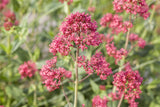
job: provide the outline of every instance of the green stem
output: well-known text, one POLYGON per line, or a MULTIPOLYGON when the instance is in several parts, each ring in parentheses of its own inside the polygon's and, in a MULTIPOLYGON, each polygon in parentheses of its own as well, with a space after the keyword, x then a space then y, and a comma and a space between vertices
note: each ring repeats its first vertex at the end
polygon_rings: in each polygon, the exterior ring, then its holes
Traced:
POLYGON ((124 94, 122 94, 122 95, 117 107, 120 107, 123 99, 124 98, 124 94))
POLYGON ((34 88, 34 102, 33 103, 34 107, 37 107, 37 95, 36 90, 37 88, 35 83, 34 88))
POLYGON ((74 100, 74 107, 77 107, 77 103, 78 95, 78 81, 79 83, 78 78, 78 62, 79 50, 79 46, 77 46, 76 57, 75 70, 75 77, 76 75, 75 84, 75 88, 74 93, 75 91, 74 100))
POLYGON ((7 40, 8 44, 7 55, 10 56, 11 52, 11 39, 9 34, 7 40))

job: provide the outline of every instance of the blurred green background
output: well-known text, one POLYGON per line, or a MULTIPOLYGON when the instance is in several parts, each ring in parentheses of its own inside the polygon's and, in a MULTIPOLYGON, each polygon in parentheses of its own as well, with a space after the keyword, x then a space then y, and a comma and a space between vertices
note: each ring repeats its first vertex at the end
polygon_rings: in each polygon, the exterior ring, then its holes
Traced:
MULTIPOLYGON (((98 25, 98 31, 103 34, 108 34, 108 28, 100 29, 100 20, 103 15, 107 13, 114 13, 112 4, 113 0, 75 0, 69 7, 66 3, 62 4, 57 0, 10 0, 10 3, 8 4, 8 8, 15 12, 16 16, 19 21, 19 26, 9 31, 5 31, 3 27, 1 27, 0 36, 0 105, 4 105, 6 107, 62 107, 68 107, 67 103, 60 88, 52 92, 48 92, 41 82, 40 77, 38 73, 32 78, 20 79, 20 75, 18 71, 18 67, 25 61, 31 60, 31 59, 35 61, 39 69, 44 65, 46 60, 50 59, 54 56, 49 52, 49 45, 52 41, 54 37, 58 33, 59 29, 58 29, 64 19, 69 13, 80 12, 85 12, 91 14, 92 18, 97 21, 98 25), (96 9, 94 13, 88 12, 88 7, 95 7, 96 9), (8 41, 8 36, 10 37, 10 41, 8 41), (8 42, 10 42, 9 48, 8 46, 8 42)), ((150 9, 151 16, 146 20, 138 16, 136 20, 134 20, 132 32, 137 34, 144 39, 148 43, 144 49, 135 48, 129 55, 127 59, 131 64, 134 70, 139 70, 140 74, 144 79, 141 87, 142 91, 141 98, 137 100, 139 103, 139 107, 160 107, 160 39, 160 0, 146 0, 147 4, 149 5, 150 9)), ((112 82, 113 78, 111 77, 104 81, 100 80, 99 76, 93 74, 92 76, 79 85, 78 100, 79 107, 83 104, 86 104, 86 107, 91 107, 91 99, 96 95, 105 96, 112 91, 112 82), (99 85, 106 85, 106 91, 99 90, 99 85)), ((112 69, 116 72, 118 68, 114 63, 114 59, 108 56, 105 49, 105 45, 102 44, 98 47, 89 47, 89 50, 80 53, 88 57, 92 55, 97 50, 102 51, 105 56, 107 61, 111 64, 112 69)), ((63 57, 58 54, 58 61, 57 66, 61 66, 69 70, 73 71, 74 66, 71 58, 67 56, 63 57)), ((72 104, 73 101, 73 92, 74 88, 73 84, 63 81, 63 86, 72 104)), ((115 37, 115 44, 118 49, 124 46, 125 41, 125 37, 122 33, 115 37)), ((118 101, 111 102, 111 101, 107 103, 109 107, 116 107, 118 101)), ((85 76, 85 71, 82 69, 80 69, 79 76, 81 78, 85 76)), ((119 15, 123 16, 124 20, 128 20, 128 14, 124 13, 120 13, 119 15)), ((122 107, 128 107, 127 101, 123 100, 122 107)))

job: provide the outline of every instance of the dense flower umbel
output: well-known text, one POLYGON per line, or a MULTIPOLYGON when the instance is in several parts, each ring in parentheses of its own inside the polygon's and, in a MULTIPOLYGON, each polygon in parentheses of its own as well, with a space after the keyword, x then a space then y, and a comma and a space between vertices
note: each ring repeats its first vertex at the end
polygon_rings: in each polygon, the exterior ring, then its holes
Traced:
POLYGON ((146 0, 114 0, 113 2, 114 10, 117 12, 121 12, 126 11, 128 13, 134 14, 134 15, 138 14, 145 19, 147 19, 149 17, 150 13, 148 12, 149 10, 149 8, 146 2, 146 0))
POLYGON ((144 48, 146 44, 145 40, 144 40, 141 38, 139 38, 138 41, 138 45, 140 48, 144 48))
POLYGON ((69 6, 73 1, 74 0, 58 0, 62 3, 64 3, 66 1, 69 6))
POLYGON ((100 76, 101 80, 103 80, 107 79, 107 78, 111 73, 112 75, 112 71, 110 67, 109 69, 109 65, 110 65, 107 61, 106 63, 105 57, 103 57, 101 52, 97 52, 96 54, 92 56, 90 61, 87 61, 85 56, 79 56, 78 59, 78 65, 79 67, 83 66, 83 67, 87 73, 87 74, 91 74, 95 71, 96 74, 100 76))
POLYGON ((0 11, 2 11, 6 6, 9 2, 9 0, 0 0, 0 11))
POLYGON ((128 28, 132 28, 133 25, 131 25, 133 24, 127 21, 123 22, 122 17, 117 15, 118 14, 113 15, 110 13, 108 13, 101 18, 101 23, 100 21, 101 26, 107 27, 105 26, 107 26, 112 29, 112 33, 113 33, 117 34, 121 32, 126 33, 128 30, 128 28))
POLYGON ((19 70, 20 75, 21 73, 21 77, 22 79, 26 77, 32 77, 35 73, 37 71, 36 64, 35 63, 31 61, 26 61, 28 62, 24 62, 24 64, 20 65, 18 70, 19 70))
POLYGON ((114 92, 115 93, 112 92, 107 95, 113 100, 111 101, 119 100, 121 97, 122 96, 118 94, 120 93, 114 92))
POLYGON ((102 98, 104 99, 100 98, 100 96, 96 95, 98 96, 95 96, 92 100, 92 107, 107 107, 107 103, 108 101, 106 97, 102 98))
POLYGON ((138 41, 138 45, 140 48, 144 48, 146 44, 146 41, 141 38, 136 34, 132 34, 134 33, 130 34, 129 39, 131 42, 135 42, 138 41))
POLYGON ((94 14, 95 10, 95 7, 88 7, 88 11, 91 12, 93 12, 94 14))
POLYGON ((108 55, 114 57, 115 59, 115 64, 117 64, 117 62, 121 60, 123 57, 123 56, 127 56, 128 53, 125 49, 121 48, 120 50, 116 50, 118 49, 114 46, 114 42, 110 43, 108 43, 106 44, 106 48, 108 55))
POLYGON ((72 74, 72 72, 68 71, 63 68, 56 68, 57 57, 53 57, 53 59, 51 59, 47 61, 46 60, 46 65, 43 65, 42 70, 41 68, 40 74, 42 78, 43 82, 47 88, 48 91, 53 91, 58 88, 59 88, 62 78, 71 78, 72 74))
POLYGON ((57 52, 61 53, 61 55, 68 55, 70 51, 70 47, 77 47, 77 46, 83 50, 88 48, 86 47, 91 45, 93 46, 97 46, 102 42, 100 38, 99 39, 99 34, 100 33, 96 32, 97 25, 95 21, 92 22, 91 20, 91 16, 87 14, 83 13, 81 13, 77 12, 77 13, 72 14, 66 18, 66 19, 62 24, 60 27, 60 32, 55 38, 50 45, 50 49, 49 49, 52 54, 53 52, 53 55, 56 55, 57 52))
POLYGON ((139 94, 141 93, 140 86, 142 82, 143 78, 140 75, 138 71, 133 71, 128 63, 126 67, 125 66, 125 71, 121 71, 117 73, 113 76, 114 80, 113 83, 116 87, 116 88, 120 95, 124 94, 124 99, 127 99, 129 104, 130 104, 130 107, 137 107, 134 105, 138 105, 138 103, 134 101, 136 100, 134 99, 140 98, 139 94))
POLYGON ((18 20, 17 22, 16 17, 14 13, 9 10, 4 13, 5 19, 5 21, 3 25, 5 29, 5 30, 9 31, 10 30, 12 26, 17 26, 18 24, 18 20))

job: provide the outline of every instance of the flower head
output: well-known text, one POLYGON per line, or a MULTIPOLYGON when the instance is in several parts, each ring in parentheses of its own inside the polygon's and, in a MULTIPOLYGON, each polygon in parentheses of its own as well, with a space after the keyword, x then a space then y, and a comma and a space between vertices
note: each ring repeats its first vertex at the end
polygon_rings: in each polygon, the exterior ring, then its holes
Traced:
POLYGON ((61 68, 56 68, 57 58, 58 57, 54 57, 54 58, 47 61, 46 60, 46 65, 43 65, 42 70, 41 68, 40 74, 42 78, 43 83, 44 83, 47 88, 48 91, 55 91, 53 90, 58 89, 61 83, 62 78, 71 78, 72 74, 72 72, 68 71, 63 68, 59 67, 61 68))
POLYGON ((87 14, 83 13, 81 13, 77 12, 77 13, 72 14, 65 19, 67 20, 64 21, 60 27, 60 32, 55 38, 50 45, 50 52, 54 55, 58 52, 62 54, 60 55, 68 55, 71 47, 77 47, 82 49, 83 50, 88 48, 86 47, 91 45, 93 46, 97 46, 102 42, 100 38, 99 39, 99 34, 100 33, 96 32, 97 25, 95 21, 92 22, 91 20, 91 16, 87 14))
POLYGON ((69 6, 73 1, 74 0, 59 0, 59 2, 64 3, 66 1, 69 6))
POLYGON ((104 99, 100 98, 100 96, 96 95, 98 96, 95 96, 92 100, 92 107, 107 107, 107 103, 108 101, 106 97, 102 98, 104 99))
POLYGON ((127 99, 129 104, 131 105, 136 104, 138 103, 135 103, 135 99, 140 98, 139 94, 141 93, 140 86, 142 82, 143 78, 140 75, 138 71, 133 71, 128 63, 127 66, 125 69, 125 71, 121 71, 117 73, 113 76, 114 79, 113 84, 118 88, 116 88, 119 93, 119 95, 125 94, 124 95, 124 99, 127 99))
POLYGON ((18 70, 19 70, 20 75, 21 73, 21 77, 22 79, 26 77, 32 77, 35 73, 37 71, 36 64, 35 63, 31 61, 26 61, 28 62, 24 62, 24 64, 20 65, 18 70))
POLYGON ((146 2, 146 0, 114 0, 113 2, 114 10, 117 12, 121 12, 126 11, 128 13, 134 14, 134 15, 138 14, 145 19, 147 19, 148 18, 150 14, 149 11, 149 7, 146 2))
POLYGON ((101 26, 107 27, 105 26, 107 26, 112 29, 112 33, 117 34, 121 32, 126 33, 128 30, 128 28, 132 28, 133 25, 131 25, 133 24, 127 21, 123 22, 122 17, 116 14, 114 15, 110 14, 112 13, 108 13, 101 18, 101 23, 100 21, 101 26))

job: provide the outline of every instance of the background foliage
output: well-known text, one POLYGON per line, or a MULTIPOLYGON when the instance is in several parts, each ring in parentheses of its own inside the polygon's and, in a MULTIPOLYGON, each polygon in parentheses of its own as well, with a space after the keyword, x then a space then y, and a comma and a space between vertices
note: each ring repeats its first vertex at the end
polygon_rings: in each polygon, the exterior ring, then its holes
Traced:
MULTIPOLYGON (((25 61, 31 60, 31 59, 35 61, 39 70, 48 58, 54 57, 49 52, 49 45, 54 37, 58 32, 58 28, 66 16, 70 13, 77 12, 75 11, 90 13, 93 19, 97 21, 99 28, 100 28, 100 18, 105 14, 109 12, 114 13, 112 5, 112 0, 76 0, 68 7, 66 3, 62 4, 57 0, 11 0, 9 7, 15 12, 16 16, 20 23, 19 26, 14 28, 9 31, 5 31, 3 27, 1 27, 0 36, 0 105, 4 105, 6 107, 31 107, 35 106, 42 107, 67 107, 65 98, 64 97, 62 91, 58 89, 52 92, 49 92, 44 88, 38 73, 32 78, 20 79, 20 75, 18 71, 18 67, 25 61), (88 7, 93 5, 97 10, 93 13, 88 12, 88 7)), ((136 48, 129 55, 128 59, 133 65, 133 69, 138 70, 141 74, 144 79, 141 87, 142 91, 141 97, 138 101, 139 103, 139 107, 159 107, 160 105, 160 61, 160 2, 153 0, 147 0, 148 5, 154 8, 150 8, 151 15, 146 21, 139 17, 135 20, 134 25, 134 32, 147 41, 147 45, 144 49, 140 49, 136 48)), ((112 77, 109 77, 106 81, 101 81, 99 77, 93 74, 91 77, 81 84, 79 86, 78 98, 79 100, 79 106, 85 103, 87 107, 91 107, 91 99, 96 95, 103 96, 112 91, 112 77), (99 85, 106 85, 106 91, 99 90, 99 85)), ((112 69, 116 72, 118 68, 114 63, 113 59, 108 57, 105 51, 105 47, 103 44, 96 48, 88 48, 90 49, 80 54, 85 54, 87 56, 91 56, 97 50, 101 50, 106 57, 107 61, 111 64, 112 69)), ((62 58, 62 56, 58 55, 59 59, 57 65, 58 66, 62 66, 67 69, 73 71, 73 63, 68 56, 62 58)), ((66 81, 63 81, 63 86, 71 102, 73 102, 73 94, 74 86, 66 81)), ((118 36, 115 36, 115 43, 118 48, 123 47, 125 42, 125 38, 122 33, 118 36)), ((107 34, 108 30, 107 28, 106 29, 98 29, 99 33, 107 34)), ((110 107, 115 107, 117 104, 116 100, 115 102, 109 102, 108 105, 110 107)), ((84 70, 80 68, 80 78, 82 78, 85 74, 84 70)), ((124 20, 128 20, 128 14, 122 13, 124 20)), ((122 105, 123 107, 127 107, 128 105, 125 100, 122 105)))

